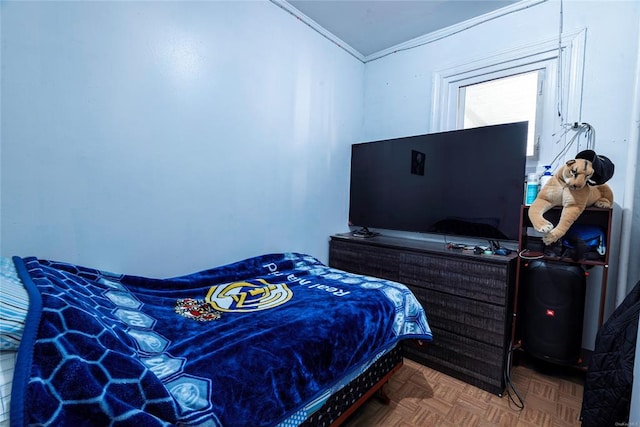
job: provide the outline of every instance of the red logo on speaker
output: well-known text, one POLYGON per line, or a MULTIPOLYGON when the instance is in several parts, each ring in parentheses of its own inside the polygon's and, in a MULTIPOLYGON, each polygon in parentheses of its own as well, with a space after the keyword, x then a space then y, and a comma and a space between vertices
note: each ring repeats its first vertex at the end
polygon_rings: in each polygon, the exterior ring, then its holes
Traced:
POLYGON ((548 316, 553 317, 555 316, 555 311, 551 309, 546 309, 546 313, 544 313, 548 316))

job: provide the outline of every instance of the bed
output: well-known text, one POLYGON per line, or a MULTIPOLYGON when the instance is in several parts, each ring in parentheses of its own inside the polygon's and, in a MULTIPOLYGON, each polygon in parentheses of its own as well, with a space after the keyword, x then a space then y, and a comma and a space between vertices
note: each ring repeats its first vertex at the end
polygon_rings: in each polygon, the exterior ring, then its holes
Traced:
POLYGON ((279 426, 283 427, 337 425, 376 390, 402 365, 401 343, 406 340, 433 340, 425 312, 411 292, 402 284, 332 269, 306 253, 280 253, 263 255, 179 277, 159 279, 107 272, 82 266, 30 257, 2 258, 2 305, 0 315, 3 379, 0 383, 1 406, 9 411, 11 426, 36 425, 74 426, 279 426))

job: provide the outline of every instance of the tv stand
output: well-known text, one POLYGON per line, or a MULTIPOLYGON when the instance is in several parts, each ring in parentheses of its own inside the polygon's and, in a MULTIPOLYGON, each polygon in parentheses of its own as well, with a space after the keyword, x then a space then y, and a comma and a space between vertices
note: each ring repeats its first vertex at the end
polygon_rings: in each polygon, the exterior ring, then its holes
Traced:
POLYGON ((406 344, 403 348, 404 356, 497 395, 501 395, 505 388, 504 376, 511 337, 511 325, 517 254, 497 255, 474 254, 473 250, 446 249, 445 244, 412 239, 381 236, 362 239, 346 233, 332 236, 330 241, 329 265, 338 269, 400 282, 408 286, 425 309, 434 340, 426 345, 406 344))
POLYGON ((353 231, 351 234, 352 236, 356 237, 369 238, 378 236, 380 233, 370 231, 367 227, 363 227, 358 230, 353 231))

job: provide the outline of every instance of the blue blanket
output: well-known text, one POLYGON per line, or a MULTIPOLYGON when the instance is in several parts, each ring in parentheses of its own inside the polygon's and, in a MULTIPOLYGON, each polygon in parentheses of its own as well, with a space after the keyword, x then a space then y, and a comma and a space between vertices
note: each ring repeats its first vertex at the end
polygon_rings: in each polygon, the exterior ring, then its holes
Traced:
POLYGON ((295 426, 305 418, 304 410, 363 369, 400 340, 408 338, 431 340, 431 332, 421 306, 406 287, 396 283, 331 269, 308 255, 290 253, 266 255, 176 278, 158 279, 112 273, 60 262, 14 257, 17 270, 29 293, 30 306, 14 378, 11 414, 11 425, 100 426, 112 425, 133 426, 295 426))

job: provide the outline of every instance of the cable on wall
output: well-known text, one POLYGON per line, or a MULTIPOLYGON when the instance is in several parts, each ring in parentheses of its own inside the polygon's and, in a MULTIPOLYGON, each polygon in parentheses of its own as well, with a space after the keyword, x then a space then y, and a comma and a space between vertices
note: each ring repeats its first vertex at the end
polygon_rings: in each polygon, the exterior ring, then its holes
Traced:
POLYGON ((563 23, 564 18, 563 11, 563 0, 560 0, 559 24, 558 47, 558 60, 556 86, 557 84, 557 114, 560 119, 561 127, 564 123, 564 118, 562 113, 563 99, 563 58, 562 45, 563 23))
MULTIPOLYGON (((455 30, 447 32, 446 34, 429 39, 422 42, 419 42, 410 46, 398 48, 383 54, 380 54, 370 59, 365 58, 365 63, 369 61, 386 57, 396 53, 406 51, 442 40, 449 37, 460 33, 495 19, 504 16, 525 10, 535 5, 535 4, 531 5, 525 5, 520 8, 511 10, 501 15, 495 16, 489 16, 477 22, 475 22, 455 30)), ((548 0, 540 0, 544 2, 548 0)))
POLYGON ((268 0, 273 4, 285 11, 334 44, 355 58, 364 63, 366 62, 361 54, 347 44, 342 42, 339 38, 323 28, 323 27, 299 11, 285 0, 268 0))
MULTIPOLYGON (((564 131, 556 142, 557 145, 569 131, 575 131, 575 133, 568 142, 564 145, 560 151, 552 161, 548 163, 551 167, 551 170, 556 170, 558 163, 569 151, 569 150, 576 140, 583 134, 585 135, 586 143, 585 149, 595 150, 595 128, 588 123, 584 122, 582 123, 575 123, 571 125, 564 125, 564 131)), ((579 142, 578 142, 576 154, 582 150, 579 142)))
POLYGON ((528 9, 549 0, 523 0, 517 4, 512 6, 508 6, 497 12, 484 15, 461 25, 453 25, 442 30, 427 34, 410 41, 400 47, 381 51, 365 57, 350 46, 331 33, 326 30, 310 18, 303 14, 285 0, 268 0, 273 4, 290 14, 333 43, 338 47, 363 63, 370 62, 399 52, 406 51, 419 47, 444 39, 498 18, 528 9))

